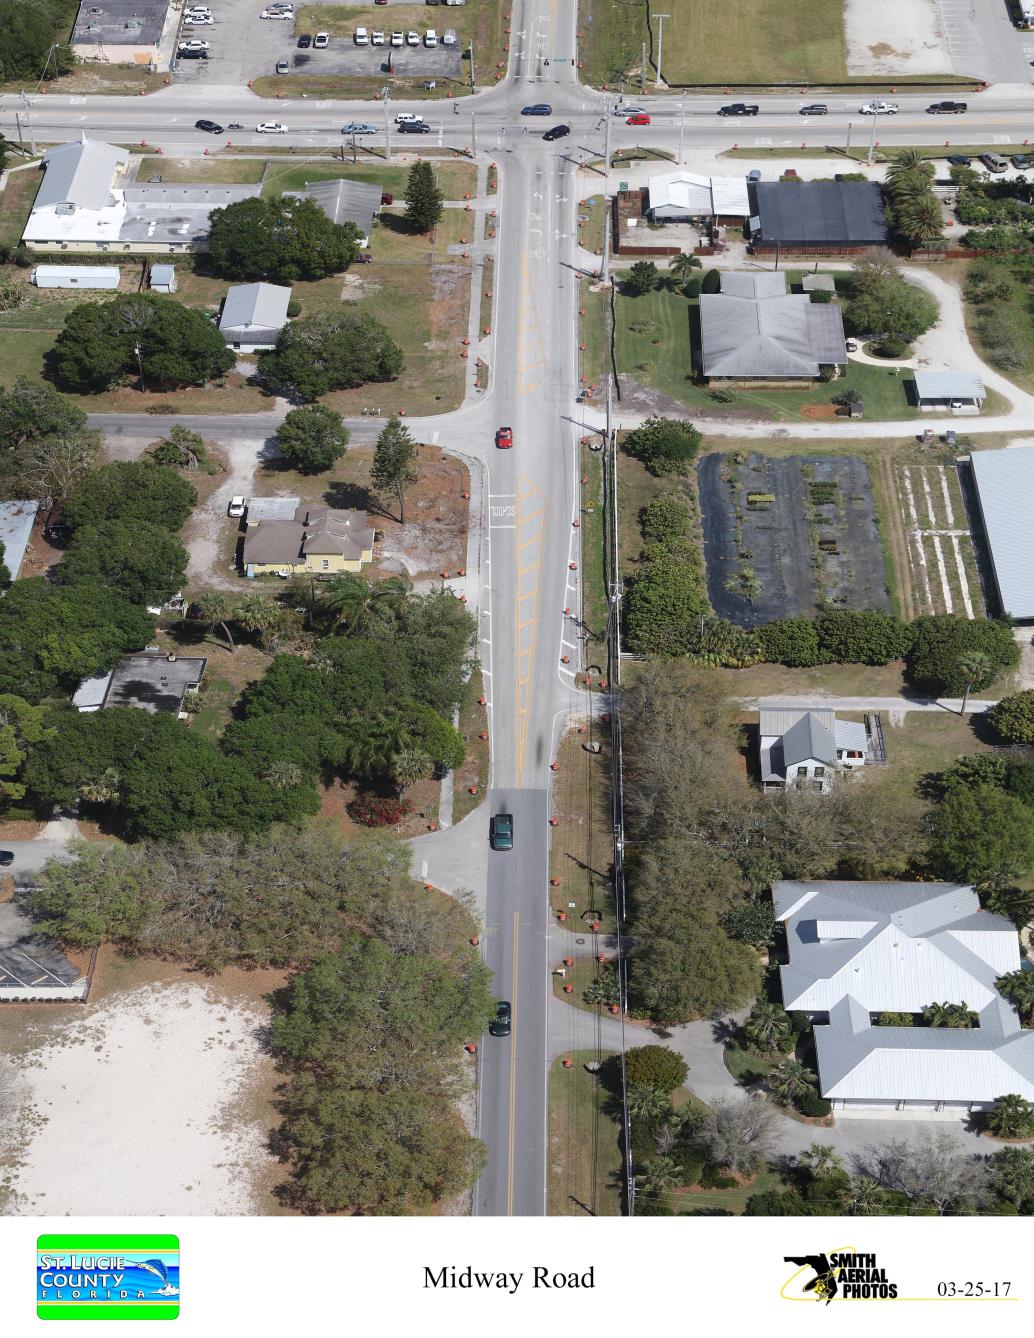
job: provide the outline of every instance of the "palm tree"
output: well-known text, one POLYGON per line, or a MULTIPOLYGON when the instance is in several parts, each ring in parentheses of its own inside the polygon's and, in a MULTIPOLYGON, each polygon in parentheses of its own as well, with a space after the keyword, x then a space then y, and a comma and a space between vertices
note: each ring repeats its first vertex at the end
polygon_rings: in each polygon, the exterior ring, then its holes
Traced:
POLYGON ((997 990, 1016 1007, 1024 1021, 1029 1023, 1034 1014, 1034 971, 1026 971, 1021 969, 999 977, 995 982, 997 990))
POLYGON ((928 1026, 938 1028, 967 1029, 972 1027, 976 1016, 968 1007, 965 1001, 959 1003, 947 1002, 935 1002, 923 1008, 922 1013, 928 1026))
POLYGON ((236 648, 229 627, 234 612, 229 597, 223 592, 211 590, 205 592, 191 605, 190 614, 192 619, 211 628, 217 625, 221 627, 231 652, 235 653, 236 648))
POLYGON ((434 761, 427 752, 419 748, 408 747, 399 750, 394 756, 391 769, 395 780, 401 789, 417 781, 430 777, 434 769, 434 761))
POLYGON ((811 1175, 815 1178, 824 1178, 834 1171, 841 1170, 843 1166, 843 1160, 833 1146, 817 1143, 813 1143, 810 1148, 800 1154, 798 1158, 798 1163, 810 1171, 811 1175))
POLYGON ((768 1080, 769 1089, 776 1100, 785 1105, 794 1104, 804 1097, 815 1092, 818 1080, 816 1074, 805 1064, 793 1057, 784 1061, 770 1072, 768 1080))
POLYGON ((637 1178, 637 1190, 652 1194, 664 1194, 670 1189, 678 1187, 682 1180, 682 1173, 678 1163, 669 1157, 656 1157, 646 1164, 643 1171, 637 1178))
POLYGON ((995 665, 985 653, 978 651, 968 651, 960 654, 956 662, 956 667, 966 684, 961 707, 960 714, 965 714, 971 688, 976 685, 985 686, 993 680, 995 665))
POLYGON ((1024 1138, 1030 1136, 1034 1127, 1034 1108, 1028 1101, 1016 1094, 1006 1094, 997 1098, 992 1109, 986 1116, 986 1126, 991 1133, 1003 1138, 1024 1138))
POLYGON ((933 165, 919 149, 911 148, 895 152, 891 157, 885 176, 886 184, 893 190, 903 177, 920 176, 928 183, 932 180, 935 174, 933 165))
POLYGON ((121 777, 117 769, 110 766, 92 780, 82 782, 78 787, 79 797, 86 802, 99 804, 116 803, 120 796, 121 777))
POLYGON ((754 1006, 743 1028, 744 1036, 750 1048, 760 1054, 769 1054, 788 1048, 786 1044, 792 1035, 792 1027, 788 1016, 780 1004, 759 1001, 754 1006))
POLYGON ((410 745, 410 729, 398 715, 378 717, 362 735, 352 739, 347 750, 346 762, 350 770, 356 773, 373 776, 388 777, 393 776, 395 758, 410 745))
POLYGON ((669 269, 673 277, 678 284, 684 287, 694 271, 702 268, 701 261, 697 256, 686 253, 680 253, 669 262, 669 269))
POLYGON ((262 779, 274 789, 281 791, 295 788, 302 783, 304 777, 301 767, 296 764, 285 759, 278 759, 273 761, 262 775, 262 779))
POLYGON ((231 612, 231 617, 241 628, 252 634, 261 632, 278 616, 279 610, 275 603, 258 593, 249 593, 241 596, 234 605, 231 612))
POLYGON ((928 188, 917 187, 915 193, 905 194, 895 200, 895 217, 898 228, 913 245, 920 246, 940 237, 944 228, 944 222, 939 203, 929 193, 928 188))
POLYGON ((409 594, 411 587, 409 579, 405 575, 392 576, 373 584, 358 574, 343 574, 327 580, 319 596, 319 606, 333 615, 335 623, 346 626, 350 634, 363 630, 374 607, 383 606, 396 610, 409 594))
POLYGON ((849 1215, 867 1216, 880 1214, 884 1205, 885 1192, 876 1180, 864 1175, 857 1175, 852 1177, 847 1193, 849 1215))
POLYGON ((648 1121, 656 1120, 671 1112, 671 1103, 668 1095, 654 1084, 634 1084, 628 1087, 627 1106, 631 1117, 648 1121))

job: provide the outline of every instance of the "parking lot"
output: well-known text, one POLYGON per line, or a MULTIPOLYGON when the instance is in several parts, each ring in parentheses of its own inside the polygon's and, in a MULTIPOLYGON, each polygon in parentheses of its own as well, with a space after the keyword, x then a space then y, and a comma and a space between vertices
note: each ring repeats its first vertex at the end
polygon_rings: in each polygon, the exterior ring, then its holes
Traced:
MULTIPOLYGON (((350 36, 331 34, 328 48, 320 50, 297 48, 296 21, 264 20, 259 17, 264 7, 260 0, 208 0, 214 22, 210 25, 183 28, 178 40, 202 39, 210 43, 207 60, 179 59, 173 71, 177 82, 208 82, 216 84, 245 84, 250 80, 275 74, 278 61, 288 61, 292 74, 368 76, 385 73, 390 52, 393 74, 418 78, 459 78, 461 70, 460 46, 427 48, 422 43, 425 30, 434 27, 440 40, 444 29, 457 26, 452 18, 463 13, 461 9, 428 6, 414 30, 420 33, 421 46, 389 47, 392 28, 390 4, 382 9, 386 45, 357 47, 350 36)), ((412 15, 411 2, 406 13, 412 15)))

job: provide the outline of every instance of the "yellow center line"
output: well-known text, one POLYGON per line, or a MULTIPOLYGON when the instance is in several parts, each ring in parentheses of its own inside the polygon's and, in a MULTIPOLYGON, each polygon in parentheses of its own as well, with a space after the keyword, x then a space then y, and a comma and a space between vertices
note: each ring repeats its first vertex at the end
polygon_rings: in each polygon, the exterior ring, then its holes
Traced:
POLYGON ((510 1072, 508 1150, 507 1201, 507 1214, 512 1216, 515 1150, 515 1136, 516 1122, 515 1113, 517 1066, 518 988, 519 932, 519 912, 515 911, 513 918, 513 938, 511 1004, 510 1072))

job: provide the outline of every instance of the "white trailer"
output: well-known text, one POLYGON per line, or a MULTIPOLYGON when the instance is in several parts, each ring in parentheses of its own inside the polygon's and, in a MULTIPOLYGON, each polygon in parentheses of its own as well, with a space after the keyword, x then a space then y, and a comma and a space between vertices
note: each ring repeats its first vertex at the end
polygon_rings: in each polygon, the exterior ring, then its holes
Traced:
POLYGON ((116 266, 38 265, 32 272, 31 281, 40 288, 118 289, 120 280, 120 269, 116 266))

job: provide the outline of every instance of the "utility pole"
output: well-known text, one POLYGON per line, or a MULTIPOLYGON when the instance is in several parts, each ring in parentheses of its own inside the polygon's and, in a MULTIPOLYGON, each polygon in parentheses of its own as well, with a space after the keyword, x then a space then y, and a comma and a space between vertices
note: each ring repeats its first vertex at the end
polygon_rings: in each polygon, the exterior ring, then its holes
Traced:
POLYGON ((475 63, 474 44, 472 40, 469 47, 469 60, 470 90, 472 95, 476 92, 475 76, 475 63))
MULTIPOLYGON (((605 173, 603 197, 604 221, 604 229, 602 263, 600 275, 601 281, 605 284, 609 283, 610 259, 610 240, 611 222, 608 218, 609 197, 610 143, 611 124, 613 113, 609 106, 607 112, 605 139, 605 173)), ((608 386, 607 405, 609 431, 610 397, 610 378, 608 373, 607 382, 608 386)))
POLYGON ((646 57, 646 44, 644 40, 642 44, 641 71, 640 84, 641 91, 645 90, 647 74, 646 57))
POLYGON ((873 163, 875 144, 875 140, 878 118, 878 114, 874 114, 872 120, 872 124, 868 154, 868 164, 870 167, 873 163))
POLYGON ((851 142, 853 123, 849 121, 847 127, 846 149, 845 150, 847 156, 850 158, 851 142))
POLYGON ((658 42, 657 75, 655 83, 655 87, 659 89, 663 86, 662 69, 663 37, 663 24, 665 20, 671 18, 670 14, 656 14, 652 16, 658 21, 659 27, 658 42))
POLYGON ((35 157, 37 153, 37 149, 35 137, 30 115, 31 105, 27 95, 24 90, 20 94, 24 108, 25 124, 29 137, 31 154, 35 157))
POLYGON ((613 109, 609 105, 606 109, 605 136, 604 175, 605 179, 604 190, 604 195, 606 198, 611 162, 611 125, 614 113, 613 109))
POLYGON ((391 159, 390 125, 389 118, 389 87, 385 86, 382 90, 384 113, 385 141, 385 161, 390 163, 391 159))
POLYGON ((685 107, 686 96, 684 92, 681 97, 680 110, 679 154, 679 164, 682 164, 684 156, 685 107))
POLYGON ((476 158, 477 151, 476 134, 476 119, 474 114, 472 112, 471 121, 471 154, 472 158, 476 158))

